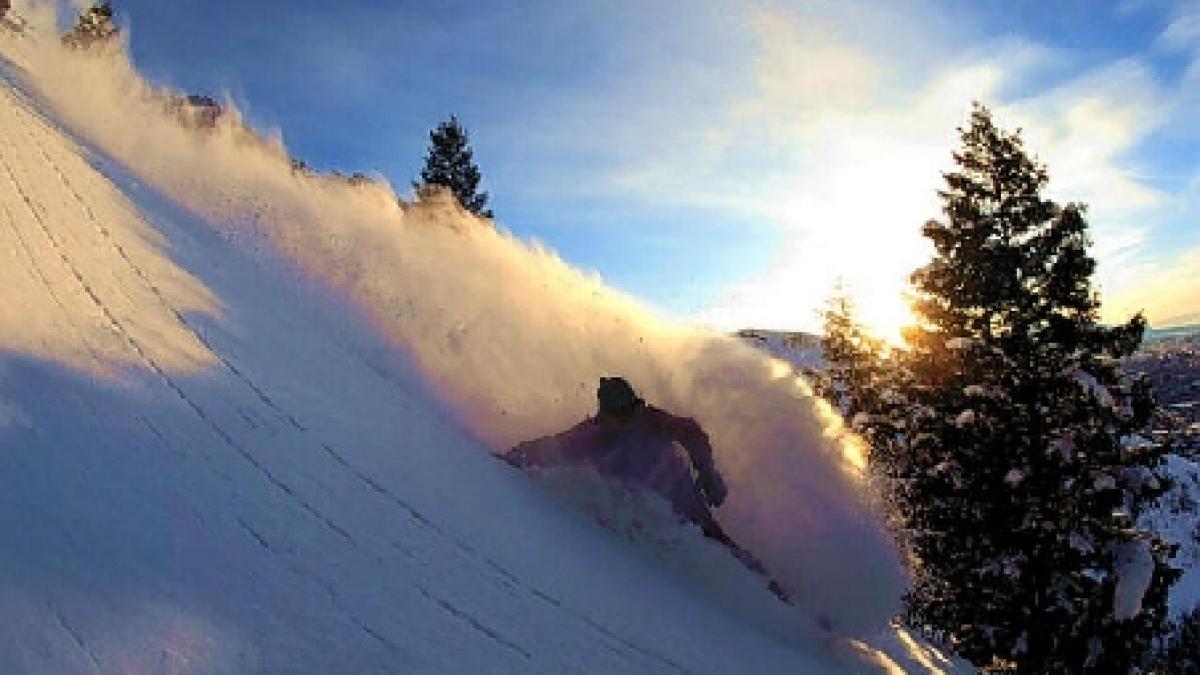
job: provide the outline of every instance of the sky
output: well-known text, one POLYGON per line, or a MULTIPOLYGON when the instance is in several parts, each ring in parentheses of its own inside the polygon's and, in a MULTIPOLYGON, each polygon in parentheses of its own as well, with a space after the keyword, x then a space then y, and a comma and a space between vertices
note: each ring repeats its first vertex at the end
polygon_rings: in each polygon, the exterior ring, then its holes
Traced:
POLYGON ((1000 126, 1023 129, 1028 149, 1049 166, 1051 197, 1088 204, 1105 319, 1115 321, 1141 309, 1155 326, 1200 322, 1200 110, 1200 2, 1178 0, 957 2, 839 0, 734 2, 713 0, 460 2, 261 0, 257 2, 116 0, 135 64, 154 82, 234 100, 257 128, 280 130, 291 153, 318 169, 375 172, 406 196, 422 165, 430 130, 453 112, 467 127, 499 227, 547 246, 671 319, 726 328, 816 329, 817 312, 839 280, 853 294, 864 320, 889 335, 908 318, 903 292, 908 274, 930 258, 920 224, 939 215, 936 191, 973 99, 991 107, 1000 126))

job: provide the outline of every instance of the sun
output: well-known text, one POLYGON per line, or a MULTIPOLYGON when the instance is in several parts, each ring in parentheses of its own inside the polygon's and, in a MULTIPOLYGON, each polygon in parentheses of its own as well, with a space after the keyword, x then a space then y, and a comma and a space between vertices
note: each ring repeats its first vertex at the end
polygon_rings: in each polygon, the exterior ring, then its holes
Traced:
POLYGON ((895 138, 856 136, 842 142, 830 155, 840 158, 817 173, 797 177, 775 202, 775 218, 791 239, 779 252, 772 280, 784 288, 794 304, 799 287, 811 306, 822 308, 840 281, 856 307, 857 319, 875 335, 893 345, 900 345, 902 329, 916 322, 906 297, 911 273, 929 260, 932 248, 921 232, 921 224, 940 213, 937 193, 940 177, 939 169, 948 153, 938 145, 914 145, 895 138))
POLYGON ((820 314, 840 281, 855 304, 857 319, 874 334, 893 345, 900 345, 903 328, 916 323, 907 301, 911 273, 928 262, 933 252, 930 242, 922 235, 922 224, 940 214, 938 194, 942 170, 950 154, 948 144, 916 142, 893 129, 831 129, 815 153, 833 160, 817 168, 801 169, 774 185, 763 207, 763 214, 782 234, 769 263, 714 304, 714 324, 743 326, 772 325, 794 326, 803 330, 820 329, 820 314))
POLYGON ((878 309, 870 313, 863 311, 859 318, 869 333, 875 337, 884 341, 890 346, 897 347, 903 345, 903 330, 915 323, 915 317, 901 297, 899 303, 893 302, 892 299, 882 300, 874 306, 878 309))

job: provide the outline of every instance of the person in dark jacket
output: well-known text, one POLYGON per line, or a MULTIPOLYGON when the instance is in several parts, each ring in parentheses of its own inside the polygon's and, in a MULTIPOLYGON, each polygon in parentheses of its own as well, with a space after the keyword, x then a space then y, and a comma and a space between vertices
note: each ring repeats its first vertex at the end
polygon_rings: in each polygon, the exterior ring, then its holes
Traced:
MULTIPOLYGON (((559 434, 521 443, 502 455, 505 460, 518 467, 588 466, 602 476, 629 486, 654 491, 663 497, 680 517, 697 525, 705 536, 723 544, 750 569, 765 576, 766 570, 750 553, 735 543, 719 524, 709 508, 723 504, 728 489, 713 460, 713 451, 707 435, 694 420, 672 414, 642 401, 627 381, 619 377, 601 377, 597 391, 598 413, 559 434)), ((786 603, 790 599, 776 582, 770 580, 769 589, 786 603)))
POLYGON ((518 444, 503 457, 517 467, 589 466, 601 475, 629 486, 651 490, 662 496, 680 516, 698 525, 707 536, 727 540, 708 507, 722 504, 726 496, 726 486, 713 461, 711 446, 707 436, 694 420, 673 415, 644 402, 622 377, 602 377, 597 391, 598 414, 560 434, 518 444))

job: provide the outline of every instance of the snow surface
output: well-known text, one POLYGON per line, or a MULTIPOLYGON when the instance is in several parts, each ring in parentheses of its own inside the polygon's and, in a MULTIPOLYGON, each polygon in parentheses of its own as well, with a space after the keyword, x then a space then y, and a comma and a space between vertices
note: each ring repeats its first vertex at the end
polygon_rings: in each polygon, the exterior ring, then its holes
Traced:
POLYGON ((633 304, 553 257, 438 206, 399 210, 389 189, 329 185, 291 174, 281 149, 231 125, 209 136, 171 126, 121 55, 103 63, 62 54, 53 35, 50 6, 15 3, 34 27, 26 37, 0 36, 4 82, 0 89, 0 538, 0 672, 778 672, 947 671, 958 665, 884 621, 898 601, 903 575, 862 490, 852 447, 799 384, 734 340, 659 325, 633 304), (632 543, 487 454, 516 440, 561 428, 590 407, 591 385, 604 372, 637 373, 646 397, 699 418, 715 439, 732 494, 720 516, 798 598, 798 609, 786 609, 716 546, 683 529, 632 543))
POLYGON ((1087 392, 1103 406, 1114 410, 1117 406, 1114 398, 1109 390, 1097 380, 1095 376, 1081 369, 1077 369, 1074 374, 1074 379, 1083 390, 1087 392))
POLYGON ((1178 617, 1200 607, 1200 520, 1197 516, 1200 511, 1200 463, 1177 455, 1167 455, 1166 460, 1166 473, 1171 481, 1171 487, 1160 499, 1155 509, 1143 515, 1138 524, 1158 532, 1168 541, 1180 545, 1171 562, 1184 573, 1171 588, 1169 602, 1172 616, 1178 617))

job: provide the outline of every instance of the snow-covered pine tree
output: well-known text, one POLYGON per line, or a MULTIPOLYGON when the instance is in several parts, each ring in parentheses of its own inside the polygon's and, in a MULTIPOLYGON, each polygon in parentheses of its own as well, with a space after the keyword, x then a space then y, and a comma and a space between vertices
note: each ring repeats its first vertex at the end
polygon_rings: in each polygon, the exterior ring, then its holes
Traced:
POLYGON ((884 346, 881 340, 872 336, 858 318, 854 302, 846 288, 838 282, 821 313, 823 324, 821 343, 822 356, 826 364, 817 383, 819 392, 849 420, 853 421, 858 413, 876 409, 875 401, 879 390, 879 381, 883 367, 884 346))
POLYGON ((109 44, 119 34, 120 29, 113 21, 114 14, 110 2, 105 1, 94 4, 77 18, 76 25, 62 37, 62 41, 65 46, 80 49, 88 49, 94 46, 109 44))
POLYGON ((877 452, 890 458, 897 481, 896 503, 908 543, 919 562, 909 606, 909 620, 949 641, 958 652, 984 668, 1034 673, 1134 672, 1146 662, 1152 642, 1166 627, 1166 592, 1178 573, 1167 564, 1168 544, 1135 526, 1139 512, 1161 493, 1164 479, 1157 474, 1163 449, 1136 436, 1154 409, 1148 386, 1125 377, 1118 362, 1139 345, 1145 324, 1140 316, 1112 329, 1098 324, 1098 299, 1089 282, 1094 269, 1082 204, 1059 205, 1041 196, 1048 181, 1047 169, 1026 154, 1020 135, 997 129, 988 110, 976 103, 940 195, 945 219, 929 221, 922 230, 937 250, 932 260, 912 275, 918 324, 907 333, 902 383, 906 417, 876 427, 871 438, 877 452))
POLYGON ((474 214, 486 218, 493 218, 492 210, 486 209, 489 194, 477 191, 481 176, 474 160, 467 133, 455 116, 451 116, 430 133, 430 145, 419 183, 414 183, 414 187, 425 185, 441 185, 450 189, 463 207, 474 214))

